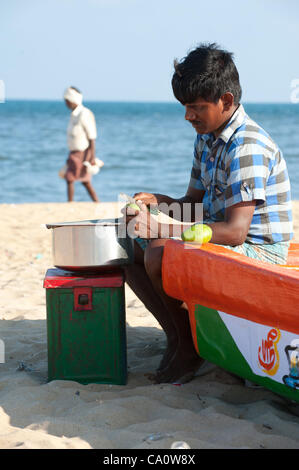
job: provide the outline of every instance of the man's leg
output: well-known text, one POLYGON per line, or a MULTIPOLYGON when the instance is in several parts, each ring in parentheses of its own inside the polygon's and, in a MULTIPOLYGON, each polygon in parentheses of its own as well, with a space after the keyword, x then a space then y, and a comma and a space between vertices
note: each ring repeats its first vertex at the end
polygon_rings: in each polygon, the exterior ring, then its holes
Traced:
POLYGON ((199 357, 194 347, 189 320, 188 312, 183 306, 183 302, 170 297, 165 293, 162 283, 162 259, 164 247, 167 240, 163 239, 152 240, 146 249, 145 254, 145 268, 154 289, 164 306, 164 316, 172 320, 172 324, 176 328, 177 340, 176 349, 171 359, 168 364, 164 369, 157 372, 156 379, 157 382, 171 382, 178 380, 185 382, 193 378, 194 374, 205 360, 199 357))
POLYGON ((72 202, 74 197, 74 182, 71 182, 67 181, 67 188, 68 202, 72 202))
POLYGON ((167 366, 176 351, 178 342, 177 331, 172 319, 165 308, 164 304, 155 290, 144 267, 144 252, 141 248, 138 243, 135 242, 135 263, 125 267, 126 278, 126 282, 137 296, 144 304, 147 309, 152 313, 163 329, 166 335, 167 341, 167 347, 161 362, 158 368, 158 371, 167 366))
POLYGON ((165 332, 167 339, 167 348, 154 378, 156 382, 172 382, 180 379, 182 382, 190 380, 203 361, 197 354, 193 345, 188 315, 183 303, 167 296, 164 291, 162 286, 161 271, 161 266, 163 250, 166 240, 157 240, 152 242, 146 250, 146 270, 144 264, 144 252, 135 241, 135 264, 126 267, 126 281, 131 288, 144 304, 149 311, 153 314, 165 332))
POLYGON ((94 202, 100 202, 95 191, 90 182, 83 182, 82 184, 84 185, 91 198, 94 202))

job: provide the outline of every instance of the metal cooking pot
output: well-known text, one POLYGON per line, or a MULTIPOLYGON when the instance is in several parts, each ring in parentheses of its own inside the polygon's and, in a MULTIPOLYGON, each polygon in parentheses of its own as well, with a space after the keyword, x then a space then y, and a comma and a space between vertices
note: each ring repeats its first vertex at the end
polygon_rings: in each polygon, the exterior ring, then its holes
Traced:
POLYGON ((125 265, 133 263, 134 257, 134 240, 128 236, 125 224, 118 222, 118 219, 101 219, 99 220, 91 220, 76 222, 69 222, 53 224, 46 224, 47 229, 52 229, 53 262, 55 266, 67 270, 75 271, 80 270, 90 270, 108 268, 125 265))

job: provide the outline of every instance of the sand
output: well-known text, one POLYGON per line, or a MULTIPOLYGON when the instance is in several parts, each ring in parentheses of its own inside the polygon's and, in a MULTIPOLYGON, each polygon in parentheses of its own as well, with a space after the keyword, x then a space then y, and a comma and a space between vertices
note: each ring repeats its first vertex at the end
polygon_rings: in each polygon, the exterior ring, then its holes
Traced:
MULTIPOLYGON (((156 321, 126 285, 127 338, 129 375, 127 386, 119 386, 95 384, 83 385, 69 381, 47 381, 46 303, 43 281, 46 270, 52 266, 51 232, 40 225, 45 223, 113 216, 114 204, 110 203, 47 203, 43 204, 4 204, 0 206, 1 223, 0 278, 1 291, 0 302, 0 337, 5 343, 5 363, 0 364, 0 448, 85 449, 139 449, 170 448, 174 441, 185 441, 194 449, 234 448, 251 449, 299 448, 299 411, 296 405, 291 405, 268 390, 245 388, 242 380, 217 367, 187 384, 180 386, 169 384, 152 385, 144 374, 155 370, 160 361, 165 342, 165 335, 156 321)), ((299 241, 299 202, 294 202, 296 240, 299 241)))

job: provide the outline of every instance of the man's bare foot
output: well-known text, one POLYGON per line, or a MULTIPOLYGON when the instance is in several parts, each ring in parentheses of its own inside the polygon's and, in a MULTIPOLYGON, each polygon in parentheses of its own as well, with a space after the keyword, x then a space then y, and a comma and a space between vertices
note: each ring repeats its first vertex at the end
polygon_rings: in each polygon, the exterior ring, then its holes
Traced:
POLYGON ((175 382, 186 383, 193 379, 195 374, 202 364, 205 362, 204 359, 195 354, 191 356, 186 354, 184 355, 177 351, 175 355, 167 367, 162 370, 158 370, 152 379, 155 383, 171 383, 175 382))

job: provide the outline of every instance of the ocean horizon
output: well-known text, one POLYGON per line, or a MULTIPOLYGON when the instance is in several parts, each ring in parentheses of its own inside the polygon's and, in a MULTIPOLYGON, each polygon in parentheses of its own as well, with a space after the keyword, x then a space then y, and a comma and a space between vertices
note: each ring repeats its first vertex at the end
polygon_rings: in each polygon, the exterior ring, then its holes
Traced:
MULTIPOLYGON (((175 101, 87 101, 83 103, 94 112, 96 118, 98 133, 96 144, 96 156, 106 163, 99 174, 93 177, 92 183, 102 202, 116 201, 120 192, 131 194, 139 191, 158 192, 174 197, 180 197, 184 195, 188 185, 193 157, 193 148, 196 135, 191 125, 184 120, 184 107, 175 101)), ((63 202, 67 201, 65 181, 58 177, 58 171, 65 163, 68 154, 66 131, 70 113, 62 100, 10 99, 0 104, 0 203, 63 202)), ((291 182, 292 199, 299 199, 299 104, 283 103, 263 103, 243 102, 246 113, 266 130, 278 145, 282 151, 286 160, 291 182)), ((75 201, 90 201, 83 185, 77 182, 75 186, 75 201)))

